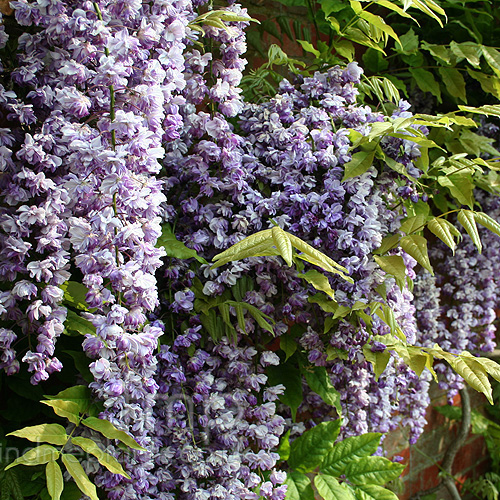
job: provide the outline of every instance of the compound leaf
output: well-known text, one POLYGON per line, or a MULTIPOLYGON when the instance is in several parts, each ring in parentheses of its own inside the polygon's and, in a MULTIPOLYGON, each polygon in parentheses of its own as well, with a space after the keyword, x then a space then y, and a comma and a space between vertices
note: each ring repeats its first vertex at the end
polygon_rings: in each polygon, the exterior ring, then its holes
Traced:
POLYGON ((53 461, 47 463, 46 470, 46 479, 47 489, 50 496, 52 500, 59 500, 64 488, 64 484, 62 472, 60 467, 57 462, 53 461))
POLYGON ((335 421, 323 422, 308 430, 291 444, 291 452, 288 462, 291 468, 298 470, 300 472, 309 472, 318 467, 333 447, 340 430, 340 419, 335 421))
POLYGON ((457 218, 460 223, 464 228, 471 238, 473 242, 476 246, 480 254, 482 251, 482 245, 480 237, 478 231, 476 223, 475 214, 473 211, 464 209, 459 211, 457 218))
POLYGON ((68 472, 74 480, 81 492, 86 495, 92 500, 99 500, 97 495, 96 486, 91 482, 77 458, 75 456, 68 454, 62 454, 61 457, 64 464, 68 472))
POLYGON ((125 432, 116 428, 112 423, 107 420, 101 419, 94 417, 89 417, 81 421, 81 423, 90 428, 102 434, 109 439, 115 439, 120 441, 129 447, 133 449, 144 451, 144 448, 137 443, 132 437, 125 432))
POLYGON ((51 461, 55 461, 59 456, 59 451, 55 448, 51 446, 44 444, 30 450, 15 460, 3 470, 7 470, 17 465, 35 466, 36 465, 45 464, 51 461))
POLYGON ((357 461, 362 458, 373 454, 378 448, 382 434, 380 433, 368 433, 363 435, 346 438, 335 445, 325 458, 321 464, 321 472, 334 476, 338 476, 345 473, 346 468, 349 463, 357 461))
POLYGON ((315 486, 318 492, 324 500, 355 500, 355 498, 351 491, 339 483, 335 477, 328 475, 319 474, 315 477, 314 482, 315 486))
POLYGON ((116 459, 116 458, 100 449, 94 441, 90 439, 82 437, 74 437, 70 441, 81 448, 86 452, 91 454, 96 457, 100 464, 107 468, 111 473, 122 475, 128 479, 132 479, 124 470, 120 463, 116 459))
POLYGON ((64 427, 58 424, 41 424, 28 427, 6 434, 27 439, 32 442, 40 443, 44 442, 57 445, 65 445, 69 438, 64 427))

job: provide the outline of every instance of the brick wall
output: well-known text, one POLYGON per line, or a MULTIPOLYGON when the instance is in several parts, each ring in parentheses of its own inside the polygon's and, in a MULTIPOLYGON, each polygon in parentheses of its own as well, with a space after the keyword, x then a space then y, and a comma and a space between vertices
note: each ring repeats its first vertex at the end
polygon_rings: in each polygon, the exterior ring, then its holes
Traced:
MULTIPOLYGON (((431 389, 431 405, 427 411, 427 424, 421 437, 415 445, 410 445, 404 431, 399 429, 389 434, 384 442, 384 446, 390 457, 397 455, 404 458, 402 462, 407 465, 398 494, 399 500, 407 500, 418 495, 418 493, 438 485, 440 481, 438 475, 440 470, 438 465, 442 459, 447 448, 457 434, 458 422, 451 421, 436 411, 433 407, 447 404, 445 393, 434 385, 431 389)), ((488 471, 490 465, 485 440, 480 436, 470 434, 455 458, 452 472, 460 484, 468 478, 476 478, 488 471)), ((483 406, 487 401, 482 395, 473 390, 469 389, 472 409, 483 406)), ((445 487, 441 486, 436 495, 437 500, 452 500, 445 487)), ((453 404, 460 407, 460 395, 454 398, 453 404)))

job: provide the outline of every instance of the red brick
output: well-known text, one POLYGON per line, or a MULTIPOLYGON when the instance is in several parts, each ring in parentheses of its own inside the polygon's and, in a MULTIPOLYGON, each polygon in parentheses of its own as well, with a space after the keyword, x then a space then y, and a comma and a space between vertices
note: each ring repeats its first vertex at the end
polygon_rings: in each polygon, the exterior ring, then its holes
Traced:
POLYGON ((483 436, 473 436, 460 450, 457 454, 454 461, 452 472, 455 475, 472 468, 487 458, 488 455, 483 436))
POLYGON ((434 487, 438 485, 441 480, 438 476, 440 471, 439 467, 437 465, 433 465, 420 473, 421 479, 422 490, 426 490, 434 487))

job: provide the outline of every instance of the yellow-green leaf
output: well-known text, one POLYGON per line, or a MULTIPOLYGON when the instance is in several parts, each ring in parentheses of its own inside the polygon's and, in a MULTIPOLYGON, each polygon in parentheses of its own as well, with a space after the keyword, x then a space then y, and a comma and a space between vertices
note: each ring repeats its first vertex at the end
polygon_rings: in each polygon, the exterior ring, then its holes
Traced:
MULTIPOLYGON (((233 245, 228 249, 221 253, 216 255, 213 259, 213 261, 217 261, 228 257, 232 257, 252 247, 260 246, 263 243, 269 243, 272 239, 272 229, 268 229, 256 233, 250 236, 245 238, 239 242, 233 245)), ((234 260, 238 260, 236 257, 234 260)))
POLYGON ((56 461, 52 461, 47 463, 46 470, 46 479, 47 489, 50 496, 52 500, 59 500, 64 487, 63 475, 60 467, 56 461))
POLYGON ((292 259, 292 246, 287 234, 282 228, 276 226, 272 228, 272 238, 274 243, 280 254, 288 265, 291 267, 293 262, 292 259))
POLYGON ((496 74, 500 76, 500 52, 493 47, 481 46, 482 53, 486 61, 496 74))
POLYGON ((40 402, 46 405, 52 407, 53 411, 59 416, 66 418, 71 422, 78 425, 80 420, 79 417, 79 405, 76 403, 71 401, 57 400, 50 400, 48 401, 42 401, 40 402))
POLYGON ((432 274, 434 274, 429 258, 427 248, 427 240, 423 236, 417 235, 409 235, 404 237, 400 239, 400 244, 404 251, 414 258, 420 265, 426 269, 432 274))
POLYGON ((399 242, 400 238, 400 234, 393 234, 395 235, 390 235, 386 237, 383 239, 380 247, 374 251, 374 253, 381 254, 383 254, 396 247, 399 242))
POLYGON ((75 456, 68 454, 62 454, 61 457, 64 464, 68 472, 74 480, 80 490, 84 494, 88 496, 92 500, 99 500, 97 495, 96 486, 91 482, 77 458, 75 456))
POLYGON ((406 268, 404 260, 401 256, 397 255, 393 255, 389 256, 373 256, 378 265, 386 272, 396 277, 397 281, 404 282, 406 278, 406 268))
POLYGON ((308 272, 298 275, 314 286, 317 290, 322 291, 333 299, 334 299, 334 291, 331 287, 329 281, 327 277, 321 273, 315 270, 309 270, 308 272))
POLYGON ((458 63, 462 59, 466 59, 473 67, 480 68, 480 63, 481 49, 479 45, 473 42, 468 42, 458 43, 453 40, 450 43, 450 49, 459 59, 458 63))
POLYGON ((490 116, 495 116, 500 117, 500 105, 486 105, 478 107, 474 107, 468 106, 461 105, 457 106, 463 111, 490 116))
POLYGON ((422 231, 426 222, 426 218, 423 214, 419 214, 415 216, 409 217, 401 224, 400 229, 403 233, 409 234, 413 233, 417 231, 422 231))
POLYGON ((3 469, 7 470, 17 465, 35 466, 36 465, 45 464, 51 461, 55 461, 59 456, 59 451, 55 448, 51 446, 45 444, 30 450, 3 469))
POLYGON ((474 217, 476 222, 482 225, 491 231, 500 236, 500 224, 495 220, 491 217, 485 213, 481 212, 474 212, 474 217))
POLYGON ((116 459, 116 458, 100 449, 95 442, 90 439, 82 437, 75 437, 71 439, 72 443, 80 447, 86 452, 91 454, 96 457, 100 464, 107 468, 112 473, 121 475, 130 480, 130 477, 124 470, 120 463, 116 459))
POLYGON ((116 439, 133 449, 139 450, 143 451, 145 449, 137 443, 132 437, 125 432, 116 428, 112 423, 107 420, 101 419, 94 417, 89 417, 81 421, 81 423, 90 428, 102 434, 109 439, 116 439))
POLYGON ((32 442, 40 443, 44 442, 57 445, 65 445, 69 438, 64 427, 58 424, 42 424, 28 427, 6 434, 9 436, 14 436, 27 439, 32 442))
POLYGON ((363 348, 363 353, 366 359, 372 364, 376 380, 377 380, 384 371, 390 359, 391 355, 387 350, 374 352, 371 349, 369 344, 365 344, 363 348))
POLYGON ((459 355, 463 358, 469 357, 474 359, 478 363, 480 363, 483 368, 496 380, 500 382, 500 365, 496 362, 488 358, 482 357, 478 357, 472 356, 468 351, 464 351, 459 355))
POLYGON ((399 37, 397 35, 394 31, 392 27, 385 23, 385 22, 381 17, 369 12, 363 9, 359 14, 359 16, 367 21, 378 29, 385 33, 387 35, 394 39, 396 42, 400 43, 399 37))
POLYGON ((461 236, 459 231, 455 227, 455 226, 445 219, 440 217, 436 217, 430 221, 427 225, 430 231, 443 241, 447 246, 451 248, 454 253, 456 247, 456 243, 454 237, 460 238, 461 236))
POLYGON ((358 176, 364 174, 373 165, 373 161, 375 154, 375 150, 371 151, 361 151, 353 154, 351 160, 344 165, 345 169, 343 180, 344 181, 350 178, 358 176))
POLYGON ((346 487, 339 483, 335 477, 327 475, 319 474, 314 477, 314 483, 317 490, 321 497, 326 500, 356 500, 356 498, 352 492, 346 487))
POLYGON ((402 9, 398 6, 391 2, 387 0, 375 0, 375 3, 393 11, 398 13, 400 16, 408 18, 415 22, 416 24, 420 26, 420 25, 416 19, 414 18, 404 10, 402 9))
POLYGON ((480 254, 482 251, 482 245, 481 241, 476 224, 474 212, 469 210, 461 210, 458 214, 457 218, 460 223, 464 228, 471 238, 473 242, 476 246, 480 254))
POLYGON ((465 359, 460 356, 450 358, 449 362, 452 368, 473 388, 479 392, 482 392, 487 398, 490 403, 493 404, 492 391, 486 372, 480 364, 471 359, 465 359))
MULTIPOLYGON (((292 234, 288 233, 290 239, 293 246, 298 250, 309 256, 314 258, 317 262, 321 262, 323 263, 322 267, 333 272, 335 268, 347 274, 347 269, 336 262, 332 259, 326 255, 292 234)), ((348 281, 352 282, 352 279, 348 277, 345 277, 348 281)))

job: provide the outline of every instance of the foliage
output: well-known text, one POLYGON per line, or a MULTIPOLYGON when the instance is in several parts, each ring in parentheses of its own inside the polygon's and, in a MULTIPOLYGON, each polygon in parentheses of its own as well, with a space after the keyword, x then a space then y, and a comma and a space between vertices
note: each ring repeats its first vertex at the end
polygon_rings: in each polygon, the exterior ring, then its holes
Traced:
POLYGON ((382 434, 370 433, 355 437, 351 437, 335 443, 341 425, 339 420, 320 423, 292 442, 286 455, 281 455, 291 469, 287 473, 287 499, 296 500, 313 500, 315 490, 323 500, 344 499, 363 499, 382 498, 395 500, 398 496, 382 486, 396 478, 403 472, 404 466, 393 462, 383 457, 371 455, 377 451, 382 434))
POLYGON ((19 438, 24 438, 39 445, 31 449, 4 467, 3 472, 3 483, 6 489, 15 499, 24 498, 16 475, 9 470, 17 465, 32 466, 45 465, 46 487, 51 500, 60 500, 64 487, 62 471, 58 462, 60 458, 70 476, 72 477, 82 494, 86 495, 93 500, 98 500, 96 488, 83 469, 77 456, 67 449, 70 444, 86 453, 94 456, 100 464, 111 472, 130 479, 119 462, 110 454, 102 450, 94 440, 80 436, 73 437, 74 433, 80 431, 79 427, 82 425, 100 433, 106 438, 112 440, 118 440, 125 445, 138 450, 144 449, 126 433, 118 429, 109 421, 91 416, 85 416, 92 412, 91 406, 90 391, 86 386, 73 386, 48 399, 41 402, 52 408, 56 415, 67 419, 73 425, 69 435, 66 428, 59 424, 43 424, 22 428, 7 435, 19 438))

